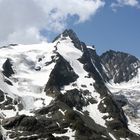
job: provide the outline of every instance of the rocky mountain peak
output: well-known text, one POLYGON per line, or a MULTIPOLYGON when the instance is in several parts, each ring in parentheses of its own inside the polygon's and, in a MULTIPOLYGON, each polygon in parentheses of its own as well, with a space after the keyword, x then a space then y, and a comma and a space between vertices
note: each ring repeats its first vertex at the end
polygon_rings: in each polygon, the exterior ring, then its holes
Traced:
POLYGON ((56 42, 54 41, 61 39, 59 40, 64 40, 68 37, 71 39, 74 44, 75 47, 81 50, 82 48, 81 47, 82 43, 81 42, 74 31, 71 29, 65 29, 67 30, 63 30, 65 31, 63 32, 54 39, 53 42, 56 42))
POLYGON ((123 82, 126 81, 126 82, 130 80, 137 75, 138 71, 139 66, 140 68, 140 63, 139 59, 132 55, 122 52, 110 50, 104 53, 100 56, 102 62, 108 72, 108 76, 111 81, 112 78, 114 82, 117 83, 123 82))
POLYGON ((75 38, 76 39, 77 38, 79 40, 75 32, 71 29, 65 29, 67 30, 63 30, 65 31, 61 34, 65 37, 69 36, 71 38, 75 38))

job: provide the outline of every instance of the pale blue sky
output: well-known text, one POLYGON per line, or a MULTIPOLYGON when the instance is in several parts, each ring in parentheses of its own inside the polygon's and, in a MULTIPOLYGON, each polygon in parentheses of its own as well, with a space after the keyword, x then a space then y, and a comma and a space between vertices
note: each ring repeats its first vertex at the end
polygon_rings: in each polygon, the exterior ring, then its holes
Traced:
POLYGON ((77 33, 80 39, 88 43, 89 44, 95 44, 96 47, 98 52, 100 53, 105 51, 106 50, 110 49, 124 51, 135 55, 140 58, 140 9, 130 8, 132 7, 126 7, 119 9, 116 13, 112 12, 109 8, 106 7, 96 15, 92 20, 87 22, 84 24, 76 25, 72 27, 77 33))

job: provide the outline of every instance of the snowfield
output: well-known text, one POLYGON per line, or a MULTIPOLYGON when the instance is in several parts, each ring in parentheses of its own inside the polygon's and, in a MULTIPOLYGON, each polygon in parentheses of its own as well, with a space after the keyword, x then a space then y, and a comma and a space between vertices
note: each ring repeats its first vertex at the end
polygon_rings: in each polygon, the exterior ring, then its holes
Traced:
POLYGON ((2 66, 8 57, 12 60, 13 67, 15 74, 10 77, 11 82, 12 80, 13 86, 9 85, 4 82, 4 78, 2 74, 0 76, 0 89, 6 93, 8 93, 10 97, 14 98, 14 99, 18 98, 22 98, 22 102, 24 106, 24 110, 20 111, 20 113, 17 109, 16 112, 14 111, 1 110, 2 113, 6 115, 6 117, 10 117, 15 116, 18 111, 20 115, 21 113, 30 115, 30 111, 47 105, 51 102, 52 98, 45 95, 44 90, 44 88, 49 78, 50 73, 54 67, 55 63, 50 64, 49 66, 45 67, 45 63, 51 61, 51 57, 57 55, 53 53, 54 49, 54 44, 50 43, 45 43, 43 42, 42 44, 28 45, 21 45, 13 46, 2 48, 0 50, 1 55, 0 56, 0 67, 2 72, 3 70, 2 66), (38 66, 42 69, 39 71, 35 70, 38 66))
POLYGON ((131 80, 127 82, 123 82, 119 84, 116 84, 112 82, 108 83, 107 82, 107 86, 114 95, 123 95, 128 100, 128 104, 127 105, 123 107, 123 109, 127 117, 128 121, 128 126, 130 130, 136 133, 140 134, 140 67, 138 70, 138 74, 131 80))

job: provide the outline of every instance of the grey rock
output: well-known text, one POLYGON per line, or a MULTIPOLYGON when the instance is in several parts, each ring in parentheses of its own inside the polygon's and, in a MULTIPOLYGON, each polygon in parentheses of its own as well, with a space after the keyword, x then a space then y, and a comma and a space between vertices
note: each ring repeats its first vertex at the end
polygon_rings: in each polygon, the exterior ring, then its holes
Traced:
POLYGON ((13 61, 9 58, 7 58, 7 59, 3 65, 3 73, 6 77, 10 77, 13 73, 14 75, 14 71, 12 67, 12 62, 10 61, 13 61))
POLYGON ((136 57, 126 53, 120 52, 118 50, 118 52, 111 50, 109 51, 108 51, 104 53, 100 56, 102 62, 108 72, 108 76, 110 80, 113 79, 115 83, 120 83, 126 81, 126 82, 130 80, 134 77, 135 77, 138 72, 138 68, 140 67, 140 62, 136 57))

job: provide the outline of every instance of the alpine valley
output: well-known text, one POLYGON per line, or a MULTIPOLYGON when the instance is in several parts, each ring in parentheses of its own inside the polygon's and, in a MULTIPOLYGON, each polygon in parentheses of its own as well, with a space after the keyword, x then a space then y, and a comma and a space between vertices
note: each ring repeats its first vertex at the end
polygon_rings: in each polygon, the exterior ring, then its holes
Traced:
POLYGON ((132 55, 125 53, 111 50, 104 53, 100 56, 96 53, 96 48, 93 46, 88 46, 79 40, 76 34, 71 30, 65 30, 63 33, 56 37, 52 43, 43 42, 39 44, 28 45, 12 44, 0 48, 0 140, 140 140, 140 60, 132 55))

